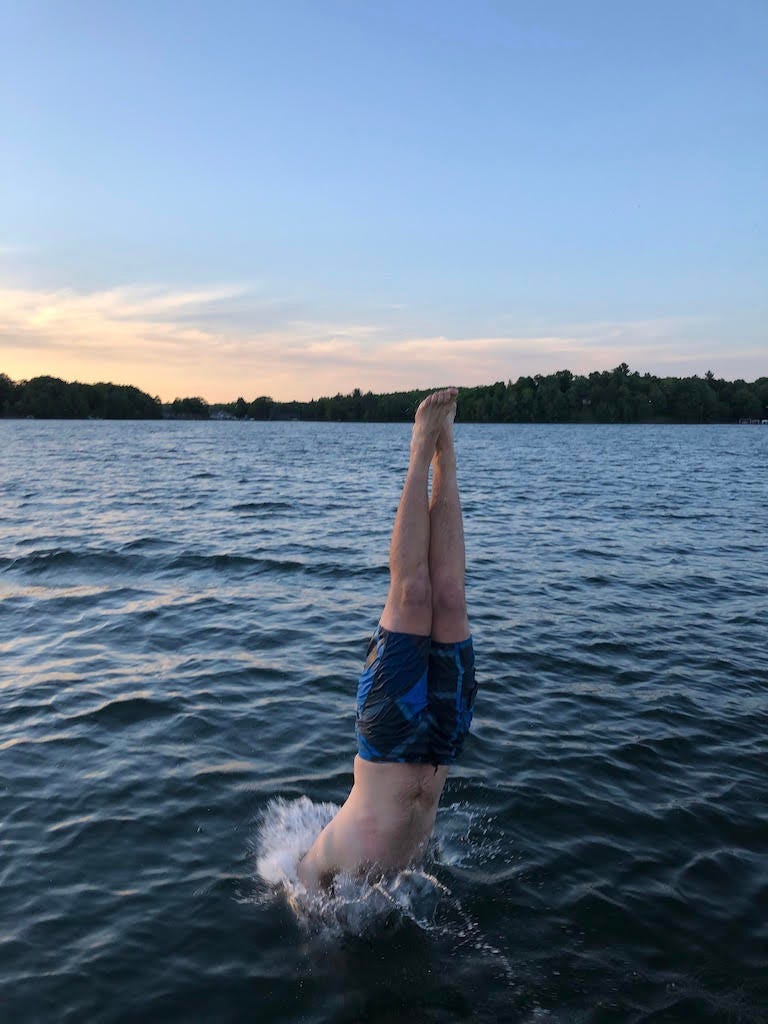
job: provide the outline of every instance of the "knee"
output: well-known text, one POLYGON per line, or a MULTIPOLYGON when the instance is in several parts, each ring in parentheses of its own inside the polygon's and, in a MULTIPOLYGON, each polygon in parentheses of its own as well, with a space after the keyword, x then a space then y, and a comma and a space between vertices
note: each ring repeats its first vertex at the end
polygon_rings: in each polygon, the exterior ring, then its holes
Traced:
POLYGON ((464 586, 460 583, 454 580, 440 581, 433 581, 432 590, 432 603, 433 611, 437 614, 453 616, 466 615, 466 600, 464 586))
POLYGON ((432 609, 432 591, 428 573, 415 573, 399 581, 395 591, 395 595, 397 602, 401 607, 413 609, 432 609))

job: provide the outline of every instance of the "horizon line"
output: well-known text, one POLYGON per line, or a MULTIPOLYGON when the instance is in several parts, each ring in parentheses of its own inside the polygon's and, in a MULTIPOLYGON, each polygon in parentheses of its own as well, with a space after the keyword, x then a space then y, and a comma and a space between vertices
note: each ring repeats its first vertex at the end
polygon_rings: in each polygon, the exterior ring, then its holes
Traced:
POLYGON ((171 405, 175 401, 193 398, 202 400, 210 407, 236 404, 239 399, 252 402, 262 398, 277 404, 307 404, 339 396, 348 397, 359 391, 361 397, 367 395, 381 396, 420 393, 428 394, 452 385, 463 391, 476 390, 502 384, 506 387, 524 378, 549 378, 561 373, 569 373, 572 377, 588 379, 594 373, 599 375, 611 374, 625 365, 628 371, 623 376, 655 377, 660 380, 671 379, 681 380, 690 379, 707 379, 707 374, 712 374, 712 379, 733 383, 741 382, 753 385, 768 378, 768 374, 755 377, 752 381, 739 377, 731 379, 716 376, 709 368, 703 374, 695 373, 684 376, 664 375, 633 369, 623 361, 613 368, 605 370, 594 370, 584 373, 579 373, 565 367, 546 373, 521 374, 514 380, 510 377, 505 380, 495 380, 473 385, 445 384, 437 386, 404 388, 391 391, 374 391, 370 389, 364 391, 357 385, 347 392, 338 391, 334 394, 323 394, 307 399, 275 399, 270 395, 262 393, 249 400, 242 394, 232 399, 211 401, 201 395, 177 395, 172 399, 165 400, 158 395, 153 395, 132 383, 120 383, 113 380, 70 380, 50 374, 38 374, 32 377, 15 380, 1 370, 0 375, 16 386, 27 384, 34 380, 48 378, 69 385, 97 386, 104 385, 119 387, 134 388, 153 399, 159 400, 161 405, 171 405))

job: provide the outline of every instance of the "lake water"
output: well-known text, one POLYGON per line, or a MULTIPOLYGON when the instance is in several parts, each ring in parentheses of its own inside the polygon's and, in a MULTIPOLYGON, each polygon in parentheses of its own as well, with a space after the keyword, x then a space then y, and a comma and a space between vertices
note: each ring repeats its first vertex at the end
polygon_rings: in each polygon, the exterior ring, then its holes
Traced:
POLYGON ((473 733, 444 793, 433 845, 422 868, 378 887, 341 886, 335 896, 308 913, 290 880, 297 854, 350 787, 355 681, 387 588, 387 543, 406 460, 406 424, 0 422, 0 1003, 3 1021, 315 1022, 756 1022, 768 1020, 768 429, 756 427, 458 426, 457 436, 468 551, 468 592, 480 682, 473 733))

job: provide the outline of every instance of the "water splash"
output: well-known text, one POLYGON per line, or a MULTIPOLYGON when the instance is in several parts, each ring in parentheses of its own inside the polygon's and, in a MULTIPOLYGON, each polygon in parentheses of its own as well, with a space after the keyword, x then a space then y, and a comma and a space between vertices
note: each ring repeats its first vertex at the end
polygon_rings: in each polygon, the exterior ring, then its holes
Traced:
POLYGON ((317 836, 339 810, 339 806, 331 802, 315 803, 305 796, 292 801, 277 798, 270 801, 263 815, 258 829, 256 870, 259 876, 272 888, 283 888, 288 892, 303 887, 299 881, 297 870, 300 859, 308 850, 317 836))
POLYGON ((484 865, 504 854, 504 844, 494 818, 481 809, 462 800, 440 806, 430 848, 429 855, 440 863, 453 867, 468 867, 484 865))
POLYGON ((482 863, 485 857, 497 852, 498 840, 490 836, 493 819, 463 803, 448 805, 441 811, 435 836, 426 855, 423 865, 380 877, 358 878, 342 873, 336 876, 331 889, 309 894, 298 878, 298 863, 319 833, 339 809, 335 803, 313 803, 307 796, 289 801, 279 797, 270 801, 262 814, 255 841, 256 871, 272 892, 282 894, 293 910, 300 925, 309 932, 330 938, 344 935, 362 937, 414 926, 457 951, 468 948, 493 964, 506 981, 512 981, 512 969, 505 954, 485 938, 479 926, 448 887, 429 870, 442 865, 482 863))
POLYGON ((292 801, 277 798, 270 801, 261 819, 256 840, 256 869, 259 876, 271 889, 282 891, 301 924, 313 931, 323 929, 360 936, 376 930, 385 924, 390 927, 408 919, 424 927, 429 925, 442 895, 450 891, 426 871, 415 869, 402 870, 393 876, 368 879, 362 879, 343 873, 336 876, 331 889, 309 894, 298 878, 298 863, 319 833, 340 808, 332 803, 313 803, 306 795, 292 801))

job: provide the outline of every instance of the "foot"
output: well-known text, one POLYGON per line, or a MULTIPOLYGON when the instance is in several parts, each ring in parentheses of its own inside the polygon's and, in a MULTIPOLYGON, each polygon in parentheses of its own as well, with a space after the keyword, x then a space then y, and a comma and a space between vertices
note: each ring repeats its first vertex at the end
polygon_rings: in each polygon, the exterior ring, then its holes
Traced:
POLYGON ((435 451, 439 435, 444 427, 449 408, 453 405, 455 414, 456 397, 459 391, 454 387, 434 392, 421 402, 416 412, 411 445, 412 458, 429 464, 435 451))

